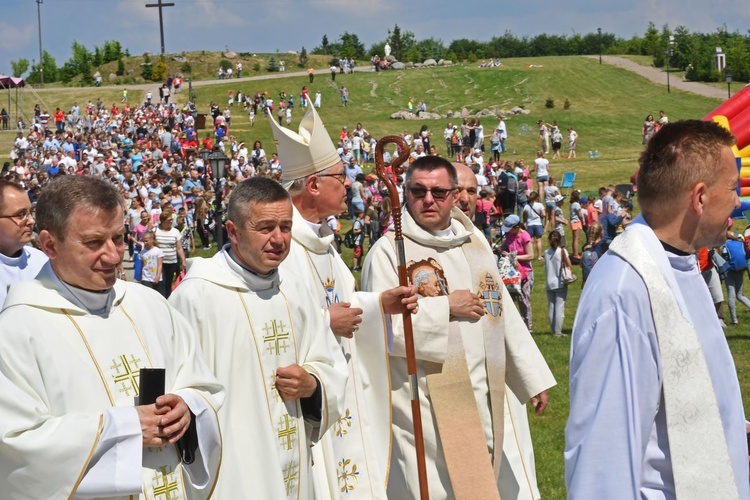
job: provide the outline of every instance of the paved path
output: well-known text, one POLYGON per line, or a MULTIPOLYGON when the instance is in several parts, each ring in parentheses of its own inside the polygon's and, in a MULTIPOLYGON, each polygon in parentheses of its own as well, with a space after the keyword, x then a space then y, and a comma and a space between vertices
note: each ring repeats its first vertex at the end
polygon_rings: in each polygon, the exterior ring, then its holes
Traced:
MULTIPOLYGON (((602 56, 602 61, 608 64, 626 69, 629 71, 636 73, 656 83, 666 85, 666 72, 662 69, 649 66, 644 66, 626 58, 615 56, 602 56)), ((726 99, 727 94, 725 90, 714 87, 697 82, 683 81, 682 76, 682 72, 678 73, 670 73, 670 86, 678 89, 713 98, 726 99)), ((598 56, 586 56, 593 59, 598 59, 598 56)))

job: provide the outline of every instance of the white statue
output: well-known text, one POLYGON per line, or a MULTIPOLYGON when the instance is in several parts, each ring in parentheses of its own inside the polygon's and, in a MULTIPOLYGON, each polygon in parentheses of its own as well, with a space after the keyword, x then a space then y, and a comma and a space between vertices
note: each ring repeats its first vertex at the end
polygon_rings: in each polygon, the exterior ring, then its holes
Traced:
POLYGON ((387 42, 384 48, 385 55, 386 57, 390 56, 391 52, 391 48, 389 44, 387 42))

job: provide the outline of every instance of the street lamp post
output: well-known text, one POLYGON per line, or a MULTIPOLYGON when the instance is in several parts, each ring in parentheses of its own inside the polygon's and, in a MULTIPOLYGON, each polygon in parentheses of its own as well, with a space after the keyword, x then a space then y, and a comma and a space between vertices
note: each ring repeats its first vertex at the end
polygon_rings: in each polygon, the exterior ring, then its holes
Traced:
POLYGON ((728 99, 731 98, 731 90, 732 76, 731 72, 727 69, 725 73, 725 77, 727 85, 728 97, 728 99))
POLYGON ((667 89, 670 94, 670 59, 673 54, 673 51, 672 47, 674 43, 674 35, 669 35, 667 48, 665 52, 667 65, 667 89))
POLYGON ((214 185, 216 209, 214 213, 215 217, 215 240, 219 252, 223 246, 222 207, 222 187, 221 182, 225 174, 226 161, 229 160, 217 145, 207 158, 212 169, 214 180, 214 185))
POLYGON ((40 86, 44 86, 43 65, 43 60, 42 37, 41 18, 41 14, 40 7, 44 0, 36 0, 38 13, 39 47, 40 66, 39 67, 40 82, 40 86))
POLYGON ((602 64, 602 30, 600 27, 596 30, 598 31, 599 51, 599 64, 602 64))

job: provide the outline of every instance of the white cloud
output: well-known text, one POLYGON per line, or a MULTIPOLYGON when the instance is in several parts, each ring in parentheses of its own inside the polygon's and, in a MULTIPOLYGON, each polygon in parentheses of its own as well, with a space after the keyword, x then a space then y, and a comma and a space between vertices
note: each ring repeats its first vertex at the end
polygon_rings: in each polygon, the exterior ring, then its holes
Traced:
POLYGON ((37 32, 37 26, 34 24, 29 24, 24 26, 18 27, 8 24, 4 22, 0 22, 0 33, 2 33, 2 37, 0 37, 0 49, 10 50, 20 48, 25 46, 31 42, 37 32))

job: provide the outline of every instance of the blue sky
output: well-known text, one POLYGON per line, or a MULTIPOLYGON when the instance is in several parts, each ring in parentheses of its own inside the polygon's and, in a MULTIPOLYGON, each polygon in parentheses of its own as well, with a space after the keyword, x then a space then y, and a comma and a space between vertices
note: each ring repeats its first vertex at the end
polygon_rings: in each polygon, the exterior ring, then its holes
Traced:
MULTIPOLYGON (((543 0, 476 0, 470 1, 436 0, 169 0, 177 6, 164 9, 166 50, 171 53, 187 50, 229 50, 247 52, 265 52, 298 50, 304 45, 308 50, 319 44, 324 33, 332 40, 345 31, 357 33, 366 46, 385 38, 387 29, 397 23, 402 29, 414 32, 417 38, 436 37, 447 43, 458 38, 485 40, 509 30, 518 35, 589 33, 598 28, 625 37, 643 33, 650 20, 660 27, 665 23, 673 27, 683 25, 692 31, 711 32, 725 25, 731 31, 745 32, 750 24, 750 9, 741 0, 637 0, 628 2, 609 0, 568 0, 562 3, 543 0)), ((74 39, 90 48, 108 39, 118 40, 135 55, 147 51, 159 53, 158 9, 148 9, 144 6, 157 0, 45 0, 41 6, 43 47, 62 65, 70 56, 70 45, 74 39)), ((35 0, 0 0, 0 73, 11 73, 10 61, 22 57, 38 59, 37 5, 35 0)))

